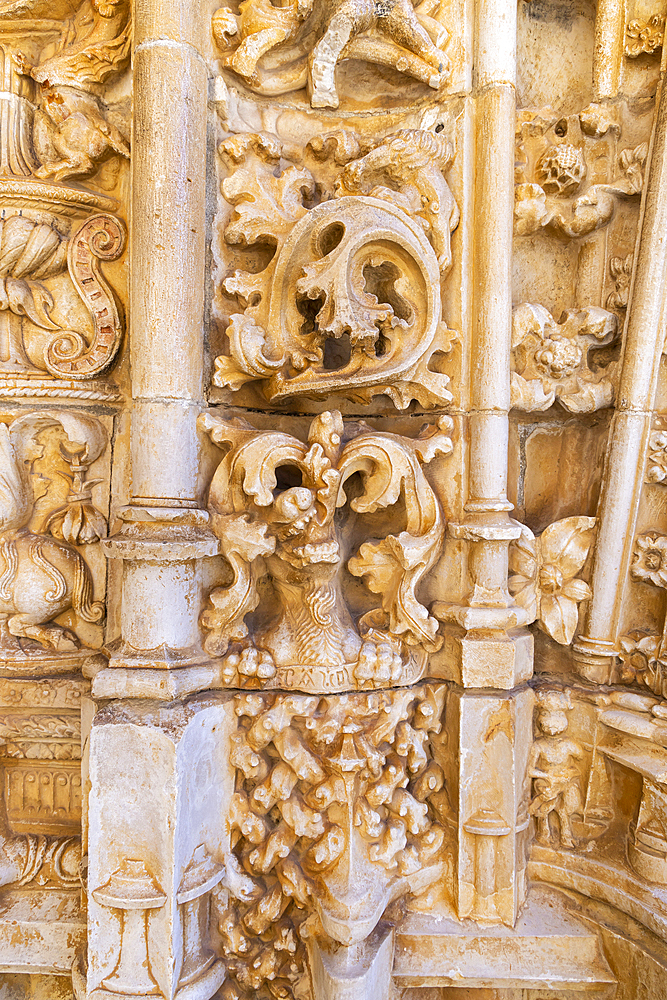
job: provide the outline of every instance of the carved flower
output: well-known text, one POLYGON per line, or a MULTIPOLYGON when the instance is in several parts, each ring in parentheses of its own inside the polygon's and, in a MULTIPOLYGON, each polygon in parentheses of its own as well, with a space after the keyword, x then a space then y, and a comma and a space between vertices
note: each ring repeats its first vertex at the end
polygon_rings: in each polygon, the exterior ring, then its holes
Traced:
POLYGON ((617 670, 617 682, 628 684, 636 683, 647 687, 663 697, 663 670, 658 660, 658 655, 661 643, 662 637, 658 635, 648 634, 640 630, 635 630, 620 637, 621 652, 620 657, 620 664, 617 670))
POLYGON ((663 483, 667 477, 667 434, 663 431, 658 431, 651 434, 649 442, 649 454, 646 477, 647 483, 663 483))
POLYGON ((547 150, 539 160, 536 169, 537 179, 547 193, 563 196, 571 194, 578 188, 586 175, 586 164, 581 150, 576 147, 566 143, 561 143, 547 150))
POLYGON ((567 645, 571 642, 578 623, 578 603, 591 597, 591 590, 587 583, 576 576, 585 563, 592 542, 596 519, 592 517, 576 516, 561 520, 547 527, 538 538, 524 525, 519 539, 511 544, 509 566, 511 575, 508 582, 510 591, 519 605, 527 609, 543 630, 560 644, 567 645))
POLYGON ((565 337, 557 337, 544 341, 535 352, 535 361, 539 369, 552 378, 559 379, 572 375, 580 366, 583 358, 582 348, 574 341, 565 337))
POLYGON ((649 582, 659 587, 667 588, 667 537, 657 532, 650 532, 637 536, 631 572, 632 577, 636 580, 649 582))

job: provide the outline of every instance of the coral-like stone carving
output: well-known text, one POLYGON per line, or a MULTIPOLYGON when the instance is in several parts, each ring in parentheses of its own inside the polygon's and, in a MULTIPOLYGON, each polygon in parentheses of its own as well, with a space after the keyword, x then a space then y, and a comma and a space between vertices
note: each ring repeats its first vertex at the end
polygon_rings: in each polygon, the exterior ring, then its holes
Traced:
POLYGON ((444 828, 437 822, 429 797, 444 788, 443 771, 431 754, 430 735, 441 732, 445 684, 382 692, 315 697, 296 694, 243 694, 234 700, 241 727, 232 737, 231 760, 237 770, 236 789, 230 810, 234 852, 227 881, 232 898, 219 920, 228 970, 232 977, 225 996, 249 1000, 270 983, 273 995, 306 997, 305 941, 323 932, 344 945, 363 941, 375 927, 389 902, 408 893, 420 894, 443 876, 447 868, 444 828))
POLYGON ((536 538, 526 526, 522 524, 520 538, 510 545, 510 569, 509 588, 517 603, 528 610, 532 620, 536 620, 541 629, 562 645, 571 644, 578 622, 578 604, 591 596, 590 586, 576 575, 582 570, 592 544, 596 523, 596 518, 580 516, 567 518, 550 525, 536 538))
POLYGON ((355 59, 393 68, 418 80, 437 90, 449 79, 450 63, 444 51, 449 35, 440 18, 443 5, 436 0, 424 0, 415 8, 411 0, 371 0, 367 4, 356 0, 337 0, 332 4, 306 0, 294 0, 277 7, 263 0, 244 0, 237 15, 229 8, 220 8, 213 16, 213 33, 218 45, 225 53, 223 64, 240 76, 251 90, 266 95, 285 93, 307 86, 311 106, 315 108, 338 108, 339 100, 336 84, 336 69, 341 61, 355 59))
POLYGON ((103 516, 93 507, 89 490, 82 485, 81 474, 106 448, 106 433, 97 419, 87 415, 56 411, 38 411, 20 416, 8 426, 0 423, 0 499, 0 657, 32 657, 47 649, 67 653, 78 649, 79 643, 72 631, 52 621, 70 607, 85 622, 98 623, 104 616, 104 605, 94 601, 91 572, 81 554, 63 539, 75 542, 96 541, 103 528, 103 516), (29 529, 34 503, 28 466, 40 453, 37 437, 43 429, 60 425, 65 433, 70 450, 72 475, 79 477, 80 491, 70 494, 66 508, 54 510, 43 532, 29 529))
MULTIPOLYGON (((247 247, 267 243, 276 248, 268 264, 260 272, 238 270, 223 280, 224 291, 238 298, 245 311, 232 314, 227 331, 229 355, 216 358, 215 385, 237 389, 252 380, 261 380, 266 398, 279 402, 301 394, 318 399, 336 393, 364 403, 377 394, 387 394, 400 409, 416 399, 425 406, 440 405, 451 400, 447 377, 430 364, 437 353, 449 351, 452 336, 442 318, 439 274, 451 265, 450 233, 458 223, 458 209, 442 173, 450 164, 454 153, 450 141, 439 134, 406 129, 382 140, 363 156, 346 157, 331 199, 312 205, 317 185, 310 171, 293 165, 279 169, 280 146, 259 135, 236 137, 223 141, 222 151, 233 171, 222 183, 223 194, 236 211, 223 233, 227 245, 247 247)), ((332 137, 332 144, 345 141, 349 136, 332 137)))
POLYGON ((593 370, 589 361, 589 351, 612 344, 617 334, 617 318, 612 314, 597 307, 577 311, 569 309, 559 324, 543 306, 524 303, 515 308, 513 314, 513 370, 511 378, 512 405, 518 409, 529 411, 548 409, 556 400, 566 409, 572 412, 588 412, 611 405, 614 397, 613 364, 593 370))
POLYGON ((218 446, 230 446, 212 481, 209 499, 213 528, 235 576, 231 586, 214 590, 201 622, 209 633, 207 649, 216 656, 225 655, 224 679, 229 685, 274 686, 324 691, 413 683, 422 675, 427 651, 439 648, 438 623, 415 596, 415 588, 439 555, 443 537, 443 514, 421 467, 437 455, 450 453, 452 420, 445 416, 415 439, 378 432, 361 423, 345 424, 337 411, 322 414, 311 422, 307 443, 283 432, 259 431, 242 420, 229 420, 209 412, 199 422, 218 446), (349 502, 344 485, 358 472, 362 486, 350 500, 350 508, 363 516, 405 499, 405 530, 361 544, 350 557, 336 526, 335 513, 349 502), (341 576, 345 564, 350 573, 365 580, 370 591, 382 595, 382 606, 353 623, 342 591, 341 576), (274 595, 259 624, 249 628, 244 619, 260 602, 258 585, 264 569, 270 579, 274 595))

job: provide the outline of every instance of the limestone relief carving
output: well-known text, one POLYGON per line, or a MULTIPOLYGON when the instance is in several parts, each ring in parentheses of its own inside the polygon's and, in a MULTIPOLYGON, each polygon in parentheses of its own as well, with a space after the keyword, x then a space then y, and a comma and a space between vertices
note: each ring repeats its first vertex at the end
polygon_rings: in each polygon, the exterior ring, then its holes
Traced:
POLYGON ((648 147, 647 142, 618 150, 614 167, 603 181, 591 180, 592 168, 603 152, 606 163, 616 150, 621 127, 619 120, 600 105, 591 105, 579 114, 560 118, 545 109, 518 120, 518 161, 515 194, 515 233, 521 237, 546 229, 563 239, 576 239, 584 237, 610 224, 619 201, 641 194, 648 147))
POLYGON ((520 537, 510 545, 510 569, 509 588, 517 603, 528 610, 531 620, 536 620, 540 628, 560 644, 567 645, 573 640, 579 617, 579 603, 591 597, 590 586, 577 575, 583 568, 593 541, 596 518, 580 516, 567 518, 550 525, 537 537, 523 524, 520 537))
POLYGON ((428 799, 443 789, 445 775, 431 753, 430 738, 441 731, 446 685, 424 685, 402 690, 316 697, 306 695, 252 693, 235 696, 235 710, 241 724, 233 739, 232 761, 238 772, 231 812, 234 850, 227 882, 233 899, 218 920, 230 976, 226 997, 251 998, 269 984, 272 995, 310 997, 305 958, 309 939, 325 934, 344 945, 363 941, 374 929, 390 901, 409 893, 420 894, 447 872, 444 829, 428 799))
POLYGON ((626 34, 625 55, 629 58, 634 59, 643 54, 652 54, 662 48, 665 28, 665 20, 664 15, 654 14, 646 20, 633 19, 629 21, 626 27, 626 34))
POLYGON ((619 311, 626 310, 628 303, 629 291, 635 255, 631 253, 624 257, 612 257, 610 261, 610 270, 616 289, 608 296, 606 304, 608 309, 615 309, 619 311))
POLYGON ((80 642, 72 630, 54 622, 58 616, 71 608, 83 622, 98 623, 104 618, 104 605, 94 600, 92 576, 86 562, 74 545, 96 542, 105 529, 103 515, 94 507, 90 491, 97 481, 85 482, 86 469, 102 454, 106 446, 106 432, 97 418, 72 412, 43 410, 24 414, 8 424, 0 423, 2 520, 0 524, 0 555, 2 570, 0 577, 0 648, 3 661, 71 653, 79 649, 80 642), (40 455, 39 434, 52 426, 61 427, 65 438, 60 448, 71 471, 70 489, 65 506, 50 511, 41 531, 32 528, 34 497, 29 467, 40 455))
POLYGON ((444 516, 421 467, 451 449, 452 418, 442 417, 415 439, 374 431, 364 423, 345 423, 335 410, 312 420, 306 443, 284 432, 258 431, 248 423, 208 413, 199 422, 217 445, 230 446, 214 477, 209 498, 213 528, 235 576, 231 587, 214 589, 201 622, 209 634, 206 645, 211 654, 224 657, 223 676, 228 685, 273 686, 325 691, 412 683, 422 675, 428 651, 439 648, 438 625, 414 592, 441 550, 444 516), (348 501, 344 485, 359 472, 362 486, 348 503, 360 515, 373 513, 405 498, 405 530, 352 547, 338 534, 335 515, 348 501), (381 598, 381 605, 353 622, 343 594, 341 575, 345 569, 381 598), (265 569, 273 590, 271 614, 264 615, 258 628, 244 621, 260 602, 259 582, 265 569))
POLYGON ((46 21, 40 3, 25 4, 19 19, 12 4, 0 11, 4 89, 1 99, 4 125, 0 131, 0 284, 0 392, 12 396, 69 395, 102 398, 110 392, 90 381, 104 374, 114 362, 122 335, 122 320, 115 294, 100 265, 113 262, 123 254, 126 230, 116 214, 119 201, 103 192, 118 189, 118 158, 130 157, 121 113, 112 114, 101 99, 103 84, 122 72, 129 62, 131 35, 129 4, 124 1, 107 3, 87 0, 73 5, 56 5, 46 21), (91 179, 98 190, 84 190, 77 182, 91 179))
POLYGON ((321 399, 336 393, 362 403, 386 393, 398 408, 406 408, 414 398, 426 407, 451 401, 448 376, 438 370, 438 355, 449 352, 453 336, 443 319, 439 276, 452 265, 450 237, 460 215, 443 173, 453 160, 453 144, 441 134, 405 129, 378 141, 366 153, 354 136, 342 131, 313 144, 310 156, 340 164, 328 201, 318 194, 320 181, 306 167, 280 167, 281 145, 261 135, 230 137, 220 148, 232 172, 222 181, 222 193, 235 210, 223 233, 227 245, 248 248, 269 244, 272 256, 261 270, 237 270, 223 279, 222 289, 240 303, 244 311, 231 313, 227 330, 229 354, 216 358, 215 385, 236 389, 253 380, 261 380, 265 398, 278 403, 298 395, 321 399))
POLYGON ((160 993, 151 969, 147 932, 150 912, 162 907, 166 901, 166 896, 141 860, 129 859, 111 875, 106 883, 93 891, 96 900, 114 912, 114 916, 120 917, 120 948, 113 971, 102 981, 100 994, 144 996, 160 993))
POLYGON ((583 807, 578 765, 583 753, 581 746, 575 741, 563 735, 568 727, 567 711, 573 707, 567 691, 541 691, 538 695, 539 707, 537 725, 540 734, 533 744, 527 773, 533 780, 533 796, 529 812, 536 818, 536 836, 538 841, 549 844, 555 835, 562 846, 570 848, 574 846, 572 823, 573 817, 581 818, 583 807), (552 828, 551 816, 557 819, 558 827, 556 833, 552 828))
POLYGON ((409 0, 390 0, 389 4, 374 0, 365 4, 355 0, 338 0, 333 6, 312 0, 294 0, 277 7, 262 0, 243 0, 236 15, 231 8, 221 8, 213 15, 213 35, 224 55, 222 64, 238 75, 253 92, 268 95, 283 94, 306 87, 312 108, 337 108, 339 104, 337 85, 337 68, 341 62, 353 59, 393 68, 438 91, 449 79, 450 62, 444 50, 449 39, 449 33, 443 21, 444 5, 435 0, 423 0, 416 6, 409 0))
POLYGON ((611 345, 617 337, 617 320, 615 315, 597 307, 578 311, 568 310, 558 323, 543 306, 525 303, 515 307, 513 314, 513 370, 511 378, 512 405, 518 409, 529 411, 548 409, 556 400, 569 412, 588 412, 613 404, 615 364, 595 365, 590 351, 611 345))

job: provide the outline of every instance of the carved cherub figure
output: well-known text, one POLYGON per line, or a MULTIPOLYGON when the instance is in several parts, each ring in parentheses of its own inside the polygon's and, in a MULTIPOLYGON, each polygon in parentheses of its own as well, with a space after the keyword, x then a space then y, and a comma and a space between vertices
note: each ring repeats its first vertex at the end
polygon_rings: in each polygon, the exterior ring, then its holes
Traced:
POLYGON ((539 842, 549 844, 552 838, 550 815, 555 812, 559 822, 559 840, 562 847, 573 848, 574 842, 571 821, 574 814, 581 814, 582 804, 577 763, 583 756, 583 751, 579 743, 562 735, 568 728, 566 710, 571 708, 569 693, 564 691, 549 690, 538 693, 539 711, 537 725, 542 734, 533 743, 528 765, 528 776, 534 780, 533 789, 534 793, 530 808, 531 815, 535 816, 537 825, 536 837, 539 842))
POLYGON ((434 69, 429 85, 438 88, 443 72, 448 64, 447 57, 435 44, 424 27, 419 23, 411 0, 336 0, 329 5, 325 31, 315 46, 309 59, 308 74, 308 88, 311 106, 337 108, 339 102, 335 81, 335 69, 344 49, 354 38, 370 29, 420 58, 434 69))
POLYGON ((445 271, 451 264, 451 232, 458 226, 459 212, 455 199, 443 175, 454 159, 454 147, 450 140, 443 135, 421 130, 410 129, 400 131, 385 138, 380 145, 361 158, 347 165, 336 187, 337 195, 364 194, 390 201, 412 217, 418 217, 436 253, 440 270, 445 271))

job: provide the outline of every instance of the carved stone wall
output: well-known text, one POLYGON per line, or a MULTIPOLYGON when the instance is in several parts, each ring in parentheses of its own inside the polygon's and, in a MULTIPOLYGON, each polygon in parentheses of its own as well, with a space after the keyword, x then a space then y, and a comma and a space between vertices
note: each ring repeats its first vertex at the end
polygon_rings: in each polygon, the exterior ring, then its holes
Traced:
POLYGON ((474 0, 244 0, 229 7, 175 0, 0 0, 0 831, 0 1000, 474 1000, 667 999, 667 385, 663 360, 667 277, 667 111, 662 50, 667 9, 651 0, 474 0))

